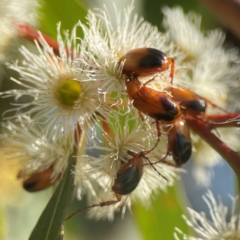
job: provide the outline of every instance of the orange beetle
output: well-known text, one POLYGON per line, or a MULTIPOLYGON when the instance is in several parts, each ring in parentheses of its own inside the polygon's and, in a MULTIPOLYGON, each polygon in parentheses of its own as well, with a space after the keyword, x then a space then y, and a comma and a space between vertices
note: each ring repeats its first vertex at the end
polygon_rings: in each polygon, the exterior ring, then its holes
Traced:
MULTIPOLYGON (((59 180, 60 176, 60 174, 53 182, 52 179, 53 168, 52 166, 48 168, 41 172, 38 172, 34 173, 29 177, 23 181, 23 187, 26 191, 30 192, 34 192, 42 190, 47 188, 51 186, 59 180)), ((20 172, 18 177, 21 177, 22 173, 20 172)))
POLYGON ((150 79, 147 83, 143 84, 139 81, 138 77, 147 76, 151 75, 157 72, 168 70, 171 64, 170 73, 170 77, 173 78, 174 70, 174 61, 172 58, 168 58, 164 53, 156 49, 150 48, 139 48, 130 51, 119 60, 124 61, 123 72, 127 77, 125 83, 129 99, 132 101, 133 106, 137 108, 141 114, 143 113, 155 119, 157 124, 158 136, 160 136, 160 131, 158 121, 165 121, 172 122, 173 124, 168 135, 168 153, 171 153, 176 164, 178 166, 184 163, 190 158, 192 151, 192 147, 190 135, 188 127, 182 115, 186 112, 193 115, 201 114, 206 111, 207 101, 201 97, 189 90, 179 88, 171 86, 171 87, 164 89, 169 92, 169 94, 147 87, 146 84, 155 78, 150 79))
POLYGON ((114 185, 113 184, 112 190, 117 194, 122 195, 126 195, 130 193, 135 190, 141 179, 143 173, 143 169, 144 153, 142 152, 138 154, 133 154, 133 157, 126 162, 121 165, 117 172, 117 174, 114 185))
POLYGON ((113 205, 119 203, 122 197, 122 195, 126 195, 130 193, 135 190, 139 183, 142 177, 144 164, 143 165, 143 160, 146 159, 145 154, 143 151, 138 154, 128 151, 128 154, 133 156, 129 160, 121 165, 117 172, 117 175, 113 186, 112 189, 114 192, 117 200, 114 200, 104 201, 97 204, 93 204, 79 209, 66 218, 65 220, 69 220, 72 217, 78 213, 83 211, 89 209, 96 207, 101 207, 113 205))
POLYGON ((165 90, 170 92, 174 101, 179 103, 180 107, 181 107, 182 111, 189 113, 191 115, 193 115, 202 114, 206 112, 207 105, 211 105, 211 106, 220 110, 224 112, 226 112, 226 110, 220 107, 219 106, 208 99, 197 94, 188 89, 184 89, 176 87, 168 87, 170 88, 166 88, 165 90))
POLYGON ((146 155, 147 154, 151 152, 155 147, 157 143, 153 148, 147 151, 143 151, 139 153, 135 153, 131 151, 128 151, 128 154, 132 156, 128 161, 122 164, 117 172, 117 176, 115 180, 115 182, 112 188, 113 192, 114 191, 117 198, 119 200, 121 199, 121 195, 126 195, 130 193, 135 190, 139 183, 141 179, 143 174, 144 160, 149 163, 146 165, 151 165, 151 166, 155 171, 157 173, 167 181, 167 178, 162 175, 154 166, 154 164, 150 161, 146 155))
POLYGON ((133 106, 137 108, 141 112, 159 121, 170 121, 180 115, 180 109, 178 105, 171 98, 168 94, 153 89, 146 86, 146 82, 143 86, 137 77, 147 76, 151 75, 157 72, 167 71, 170 67, 170 76, 172 80, 174 73, 174 62, 173 58, 169 58, 162 52, 156 49, 152 48, 138 48, 130 51, 123 56, 118 62, 124 62, 122 73, 128 77, 125 82, 129 99, 133 101, 133 106))
POLYGON ((148 161, 149 165, 151 165, 157 173, 161 176, 167 181, 167 179, 157 171, 153 164, 145 155, 152 151, 152 148, 151 150, 143 152, 137 153, 131 152, 133 151, 128 151, 128 154, 132 156, 129 160, 121 165, 117 172, 117 175, 113 186, 112 189, 114 192, 117 200, 114 200, 104 201, 97 204, 93 204, 89 206, 84 207, 74 212, 64 220, 68 220, 72 217, 78 213, 83 211, 89 209, 96 207, 103 207, 113 205, 119 203, 122 197, 122 195, 126 195, 129 194, 135 190, 139 183, 141 179, 143 174, 144 160, 148 161))
POLYGON ((213 103, 209 100, 200 96, 189 90, 175 87, 170 87, 166 89, 172 94, 173 101, 178 102, 181 108, 182 112, 181 116, 173 120, 173 124, 172 128, 169 133, 168 138, 168 150, 172 155, 175 162, 177 166, 180 166, 187 161, 191 156, 192 150, 192 146, 190 134, 189 129, 185 120, 184 121, 185 113, 187 113, 189 117, 197 117, 198 115, 205 114, 207 106, 207 104, 211 105, 223 111, 226 111, 213 103))
POLYGON ((168 70, 170 66, 170 75, 171 79, 173 79, 174 71, 174 59, 166 56, 164 53, 157 49, 152 48, 148 48, 144 47, 146 48, 137 48, 130 51, 125 54, 119 61, 120 62, 124 61, 124 65, 122 73, 127 75, 129 77, 137 77, 148 76, 153 74, 157 72, 160 72, 168 70))
POLYGON ((171 121, 180 116, 181 112, 179 105, 175 102, 171 98, 168 94, 149 88, 144 85, 141 85, 140 81, 136 78, 132 78, 130 79, 126 79, 126 82, 125 80, 128 96, 131 101, 132 99, 132 103, 134 107, 135 107, 141 112, 159 121, 171 121))
POLYGON ((207 105, 207 101, 205 98, 201 97, 193 92, 189 90, 175 87, 170 87, 166 89, 167 91, 171 92, 173 100, 179 104, 182 110, 182 111, 186 111, 186 112, 194 115, 198 114, 205 113, 207 105))
POLYGON ((192 150, 192 146, 190 134, 189 129, 186 122, 182 117, 175 119, 173 125, 168 134, 168 153, 171 153, 176 164, 176 166, 180 166, 188 161, 191 156, 192 150))

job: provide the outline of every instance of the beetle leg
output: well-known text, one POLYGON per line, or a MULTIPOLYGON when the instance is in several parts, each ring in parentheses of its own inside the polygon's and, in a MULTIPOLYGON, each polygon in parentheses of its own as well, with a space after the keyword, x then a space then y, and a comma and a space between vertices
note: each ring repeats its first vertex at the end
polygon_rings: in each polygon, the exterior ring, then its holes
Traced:
POLYGON ((157 119, 156 121, 156 125, 158 136, 158 143, 160 141, 161 133, 160 126, 159 125, 160 123, 157 119))
POLYGON ((80 209, 79 209, 66 218, 65 221, 69 220, 71 218, 78 213, 79 213, 88 209, 90 209, 96 207, 101 207, 113 205, 117 203, 122 199, 120 198, 117 196, 116 196, 118 200, 111 200, 103 202, 101 202, 97 204, 93 204, 89 206, 86 206, 80 209))
POLYGON ((227 113, 229 112, 225 109, 219 106, 208 99, 204 98, 203 98, 207 103, 213 107, 218 109, 226 113, 227 113))
POLYGON ((173 79, 174 75, 175 63, 173 58, 168 58, 168 60, 169 66, 171 64, 170 72, 171 84, 172 86, 173 84, 173 79))
POLYGON ((142 85, 145 86, 152 81, 155 80, 155 77, 152 77, 152 78, 147 81, 147 82, 142 85))
POLYGON ((143 121, 144 121, 144 117, 142 113, 138 110, 139 115, 142 120, 143 121))
POLYGON ((156 162, 152 163, 145 155, 144 158, 148 163, 149 164, 143 164, 146 165, 150 165, 154 170, 157 174, 163 178, 168 182, 168 179, 164 176, 156 169, 154 165, 155 163, 156 162))

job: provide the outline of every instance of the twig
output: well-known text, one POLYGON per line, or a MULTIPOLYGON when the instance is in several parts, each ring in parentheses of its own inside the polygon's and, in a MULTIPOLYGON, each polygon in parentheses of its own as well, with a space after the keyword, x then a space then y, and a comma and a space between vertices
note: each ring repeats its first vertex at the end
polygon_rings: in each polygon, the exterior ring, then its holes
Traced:
POLYGON ((209 115, 197 116, 207 122, 210 127, 210 128, 227 127, 240 127, 240 113, 226 113, 222 114, 215 114, 209 115))
MULTIPOLYGON (((40 36, 38 31, 35 29, 27 25, 18 25, 18 30, 20 35, 32 41, 37 40, 38 40, 40 36)), ((59 47, 57 41, 45 34, 42 34, 43 37, 50 47, 52 47, 53 51, 57 54, 59 54, 59 47)))
POLYGON ((235 0, 200 0, 200 2, 201 2, 205 5, 215 14, 225 27, 229 29, 235 35, 240 39, 240 30, 239 26, 240 18, 240 2, 235 0))
POLYGON ((221 155, 223 159, 225 159, 232 168, 236 175, 238 180, 238 186, 240 189, 240 155, 233 150, 223 142, 215 135, 211 132, 211 128, 208 125, 208 124, 201 120, 188 118, 187 122, 190 128, 203 139, 214 149, 221 155))

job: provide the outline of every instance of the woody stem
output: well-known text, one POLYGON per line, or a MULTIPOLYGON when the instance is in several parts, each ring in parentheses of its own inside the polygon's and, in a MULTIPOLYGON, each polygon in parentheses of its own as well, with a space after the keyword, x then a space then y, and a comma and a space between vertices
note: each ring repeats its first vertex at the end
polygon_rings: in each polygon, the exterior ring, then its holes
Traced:
POLYGON ((240 113, 224 113, 222 114, 218 114, 204 115, 200 118, 202 119, 208 123, 208 124, 211 128, 224 127, 240 127, 240 113))
POLYGON ((211 131, 211 129, 208 124, 201 120, 191 118, 187 118, 187 122, 192 131, 193 131, 197 134, 203 139, 214 149, 221 155, 223 159, 225 159, 232 168, 234 171, 237 177, 238 181, 238 186, 240 189, 240 155, 233 150, 223 142, 214 134, 211 131))
POLYGON ((226 28, 230 30, 234 35, 240 39, 240 30, 239 26, 240 18, 240 2, 235 0, 198 0, 201 2, 220 20, 225 27, 226 28))
MULTIPOLYGON (((26 38, 32 41, 37 40, 38 40, 40 35, 38 31, 35 29, 27 25, 18 25, 18 31, 21 36, 26 38)), ((57 41, 52 38, 49 36, 45 34, 42 34, 43 37, 50 47, 52 47, 53 51, 57 54, 59 54, 59 47, 57 41)))

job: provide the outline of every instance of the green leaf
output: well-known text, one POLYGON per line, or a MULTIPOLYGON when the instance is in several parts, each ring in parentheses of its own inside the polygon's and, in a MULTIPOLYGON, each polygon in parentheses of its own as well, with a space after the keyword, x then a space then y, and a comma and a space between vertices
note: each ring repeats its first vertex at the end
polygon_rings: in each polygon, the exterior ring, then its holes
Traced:
MULTIPOLYGON (((87 13, 86 6, 85 8, 81 2, 82 1, 66 0, 46 0, 42 1, 42 7, 40 10, 40 25, 40 29, 42 32, 47 34, 55 38, 57 33, 56 28, 57 23, 61 22, 61 28, 64 30, 71 30, 76 23, 80 20, 80 21, 85 22, 86 20, 85 18, 87 13)), ((82 37, 81 33, 79 33, 78 37, 82 37)))
POLYGON ((65 217, 66 211, 68 207, 72 200, 72 196, 74 188, 74 176, 71 172, 74 170, 74 166, 75 158, 74 154, 71 154, 69 158, 69 165, 64 175, 55 192, 44 210, 37 223, 29 239, 30 240, 59 240, 63 239, 63 224, 65 217))
POLYGON ((188 233, 189 231, 188 227, 185 222, 182 218, 183 210, 182 210, 174 187, 169 187, 167 193, 161 192, 157 197, 152 200, 151 209, 147 209, 142 206, 138 204, 134 207, 134 216, 145 239, 157 240, 162 239, 173 239, 174 228, 176 227, 180 228, 183 232, 188 233))

